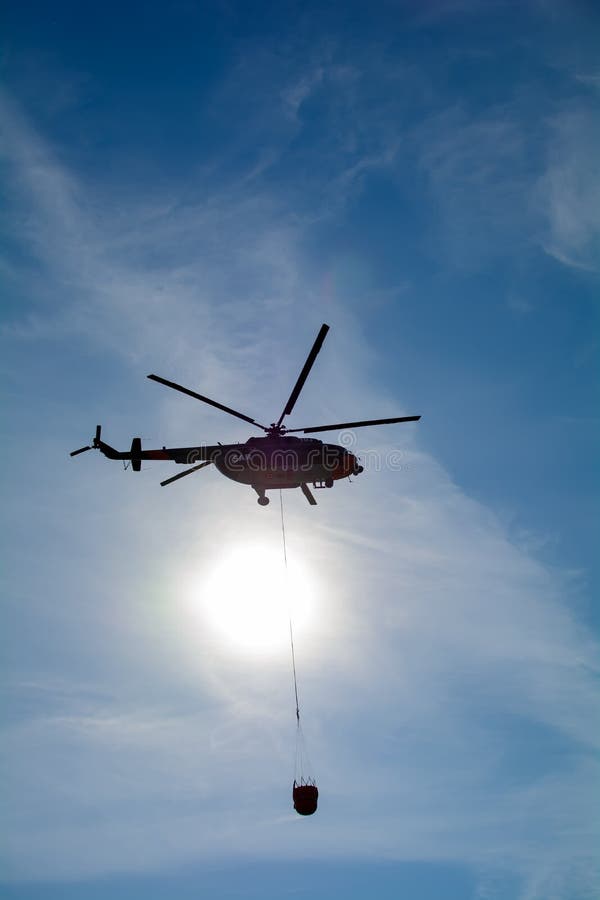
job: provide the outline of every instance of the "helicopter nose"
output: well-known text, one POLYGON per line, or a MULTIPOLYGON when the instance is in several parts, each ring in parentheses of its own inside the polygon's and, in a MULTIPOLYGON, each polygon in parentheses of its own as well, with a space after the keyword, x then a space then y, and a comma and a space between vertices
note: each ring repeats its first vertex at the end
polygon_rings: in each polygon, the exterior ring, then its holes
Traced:
POLYGON ((364 467, 360 463, 358 457, 353 454, 350 454, 351 472, 352 475, 356 476, 360 474, 364 471, 364 467))

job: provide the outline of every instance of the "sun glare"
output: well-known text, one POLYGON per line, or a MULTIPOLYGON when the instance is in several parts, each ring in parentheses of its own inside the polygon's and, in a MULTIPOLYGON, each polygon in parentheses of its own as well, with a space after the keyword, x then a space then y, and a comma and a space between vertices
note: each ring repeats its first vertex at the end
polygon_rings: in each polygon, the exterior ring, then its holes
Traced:
POLYGON ((218 633, 229 643, 247 651, 259 653, 278 652, 289 644, 289 617, 291 612, 295 636, 308 628, 313 617, 314 591, 312 581, 305 568, 289 558, 287 572, 281 554, 259 544, 249 544, 232 549, 216 562, 199 587, 193 600, 194 606, 218 633))

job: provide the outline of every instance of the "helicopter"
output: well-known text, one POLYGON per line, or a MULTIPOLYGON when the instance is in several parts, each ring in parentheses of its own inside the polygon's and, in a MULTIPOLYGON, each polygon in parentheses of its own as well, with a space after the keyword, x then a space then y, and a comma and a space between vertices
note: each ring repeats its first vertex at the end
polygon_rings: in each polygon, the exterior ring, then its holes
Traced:
POLYGON ((330 328, 323 323, 300 374, 279 419, 268 426, 263 425, 246 415, 183 386, 154 374, 147 375, 149 379, 228 413, 265 432, 263 437, 250 437, 245 443, 208 445, 180 448, 142 449, 142 439, 134 436, 129 452, 117 451, 101 439, 101 425, 97 426, 92 443, 71 452, 72 457, 92 449, 100 450, 107 458, 129 462, 133 471, 140 471, 143 460, 169 460, 191 467, 159 483, 165 486, 212 464, 227 478, 252 487, 258 496, 258 504, 265 507, 270 503, 265 491, 276 489, 300 488, 310 505, 317 505, 309 484, 315 489, 332 488, 336 480, 361 474, 364 470, 358 458, 342 446, 325 443, 315 438, 292 436, 299 433, 305 435, 349 428, 418 421, 421 415, 348 422, 290 429, 282 421, 291 414, 330 328))

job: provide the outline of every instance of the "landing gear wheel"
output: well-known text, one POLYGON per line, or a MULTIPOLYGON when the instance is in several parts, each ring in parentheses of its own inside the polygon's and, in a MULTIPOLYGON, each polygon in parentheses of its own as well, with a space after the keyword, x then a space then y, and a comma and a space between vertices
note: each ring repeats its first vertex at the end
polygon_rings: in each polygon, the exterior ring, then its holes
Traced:
POLYGON ((268 505, 270 501, 268 497, 264 496, 260 497, 259 497, 257 501, 259 505, 263 506, 267 506, 268 505))
POLYGON ((326 479, 324 483, 326 488, 332 488, 334 483, 334 479, 330 477, 326 479))

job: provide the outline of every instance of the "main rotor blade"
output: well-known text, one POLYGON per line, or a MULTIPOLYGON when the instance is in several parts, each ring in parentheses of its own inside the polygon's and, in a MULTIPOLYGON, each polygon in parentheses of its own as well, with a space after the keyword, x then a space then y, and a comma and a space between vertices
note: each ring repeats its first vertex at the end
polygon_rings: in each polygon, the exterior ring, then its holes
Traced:
POLYGON ((303 368, 277 424, 281 425, 283 418, 291 413, 323 343, 329 329, 328 324, 323 324, 319 332, 305 363, 303 368))
POLYGON ((154 374, 146 376, 152 380, 197 399, 232 415, 258 427, 265 431, 269 430, 253 419, 239 412, 178 384, 162 378, 154 374))
POLYGON ((163 487, 181 478, 207 466, 211 464, 211 461, 205 461, 174 476, 160 483, 163 487))
POLYGON ((90 446, 86 446, 71 452, 70 455, 72 457, 91 449, 93 448, 90 446))
POLYGON ((404 422, 417 421, 422 417, 420 416, 412 416, 360 421, 318 426, 300 429, 287 429, 286 433, 300 432, 305 434, 310 433, 328 431, 349 428, 398 423, 404 422))

